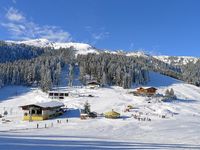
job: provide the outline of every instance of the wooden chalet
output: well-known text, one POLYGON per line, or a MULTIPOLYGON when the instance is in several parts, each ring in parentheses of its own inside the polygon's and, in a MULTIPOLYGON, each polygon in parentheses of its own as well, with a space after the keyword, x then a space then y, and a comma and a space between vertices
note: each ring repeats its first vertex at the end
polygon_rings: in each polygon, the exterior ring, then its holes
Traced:
POLYGON ((28 121, 40 121, 50 119, 58 116, 62 114, 63 114, 63 110, 60 108, 64 106, 64 104, 60 102, 56 101, 49 101, 51 102, 38 103, 26 105, 20 106, 24 112, 24 115, 23 120, 28 121))
POLYGON ((141 87, 137 89, 134 93, 135 95, 139 95, 152 96, 156 94, 157 89, 153 87, 147 88, 145 88, 141 87))

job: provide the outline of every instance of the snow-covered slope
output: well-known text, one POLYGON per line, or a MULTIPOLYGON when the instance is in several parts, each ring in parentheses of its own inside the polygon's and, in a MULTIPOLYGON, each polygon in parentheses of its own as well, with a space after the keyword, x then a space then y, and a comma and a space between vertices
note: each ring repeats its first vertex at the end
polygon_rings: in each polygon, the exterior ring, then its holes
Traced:
POLYGON ((147 57, 151 56, 142 51, 133 51, 135 52, 130 52, 126 53, 126 56, 132 56, 143 57, 147 57))
POLYGON ((34 40, 20 41, 6 41, 7 43, 24 44, 32 46, 41 47, 50 47, 55 49, 64 48, 68 48, 73 47, 77 50, 76 54, 81 54, 85 55, 83 54, 94 53, 99 53, 97 49, 88 44, 82 43, 78 43, 68 42, 64 43, 58 42, 52 42, 46 39, 32 39, 34 40))
POLYGON ((4 119, 10 120, 11 122, 4 123, 0 121, 0 149, 20 149, 25 148, 58 149, 113 149, 111 148, 121 149, 188 149, 192 148, 199 149, 200 131, 200 88, 160 74, 152 72, 150 75, 151 80, 147 86, 153 86, 158 88, 158 94, 164 94, 165 90, 168 89, 173 88, 177 96, 178 100, 170 102, 162 102, 156 97, 152 98, 132 95, 127 92, 135 89, 127 90, 117 87, 103 88, 95 89, 79 88, 69 89, 77 96, 72 96, 62 100, 69 109, 65 115, 59 118, 62 122, 57 124, 57 119, 35 122, 28 122, 22 121, 22 112, 18 106, 25 104, 31 103, 51 101, 46 94, 37 89, 33 89, 25 87, 14 86, 6 87, 0 89, 0 114, 7 110, 9 115, 4 119), (87 100, 90 103, 92 111, 96 111, 100 114, 109 111, 113 109, 121 114, 122 118, 114 120, 100 117, 95 119, 81 120, 79 118, 79 110, 87 100), (131 115, 138 115, 142 118, 150 118, 152 121, 144 121, 136 119, 131 115), (130 112, 124 112, 126 105, 133 105, 134 109, 130 112), (95 96, 93 97, 88 97, 82 96, 90 94, 95 96), (39 124, 40 129, 36 129, 36 124, 39 124), (68 123, 66 122, 66 118, 68 118, 68 123), (165 115, 165 119, 161 117, 165 115), (48 128, 45 128, 45 123, 48 128), (82 95, 81 97, 76 95, 82 95))
MULTIPOLYGON (((55 49, 64 48, 70 48, 71 46, 75 48, 77 51, 78 49, 77 54, 81 54, 96 53, 98 54, 99 52, 99 50, 98 50, 92 46, 88 44, 82 43, 67 42, 63 43, 59 42, 52 42, 46 39, 31 39, 33 40, 17 41, 6 41, 7 43, 24 44, 32 46, 41 47, 50 47, 55 49)), ((149 56, 142 51, 126 52, 123 50, 117 50, 113 51, 109 50, 101 50, 104 52, 112 54, 117 54, 129 56, 146 57, 148 57, 149 56)))
POLYGON ((183 65, 185 65, 191 62, 194 63, 196 63, 200 58, 187 56, 153 56, 153 57, 162 61, 168 64, 180 66, 183 65))

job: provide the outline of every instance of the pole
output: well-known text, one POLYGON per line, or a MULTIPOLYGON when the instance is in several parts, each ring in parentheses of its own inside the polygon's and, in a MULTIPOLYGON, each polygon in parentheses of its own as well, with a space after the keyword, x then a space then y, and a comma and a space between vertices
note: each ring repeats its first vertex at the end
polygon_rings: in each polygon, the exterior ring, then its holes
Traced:
POLYGON ((29 122, 33 121, 32 120, 32 112, 33 108, 31 106, 29 109, 29 122))

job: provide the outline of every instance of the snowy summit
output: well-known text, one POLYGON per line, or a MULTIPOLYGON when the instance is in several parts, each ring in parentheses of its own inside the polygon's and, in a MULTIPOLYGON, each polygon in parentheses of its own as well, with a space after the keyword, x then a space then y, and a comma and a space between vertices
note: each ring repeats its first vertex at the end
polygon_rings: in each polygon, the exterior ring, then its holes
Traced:
POLYGON ((99 53, 97 49, 88 44, 82 43, 65 42, 61 43, 63 42, 52 42, 46 39, 33 39, 33 40, 17 41, 7 41, 8 43, 23 44, 32 46, 41 47, 48 47, 56 49, 64 48, 68 48, 73 47, 77 50, 76 53, 77 54, 82 54, 84 55, 90 53, 99 53))

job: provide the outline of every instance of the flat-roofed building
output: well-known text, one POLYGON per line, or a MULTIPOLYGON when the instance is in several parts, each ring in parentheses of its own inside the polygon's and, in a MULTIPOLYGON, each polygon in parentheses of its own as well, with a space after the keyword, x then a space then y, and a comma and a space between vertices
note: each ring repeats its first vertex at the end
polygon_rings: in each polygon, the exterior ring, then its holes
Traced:
POLYGON ((64 98, 69 96, 69 91, 48 91, 48 97, 52 99, 64 99, 64 98))

